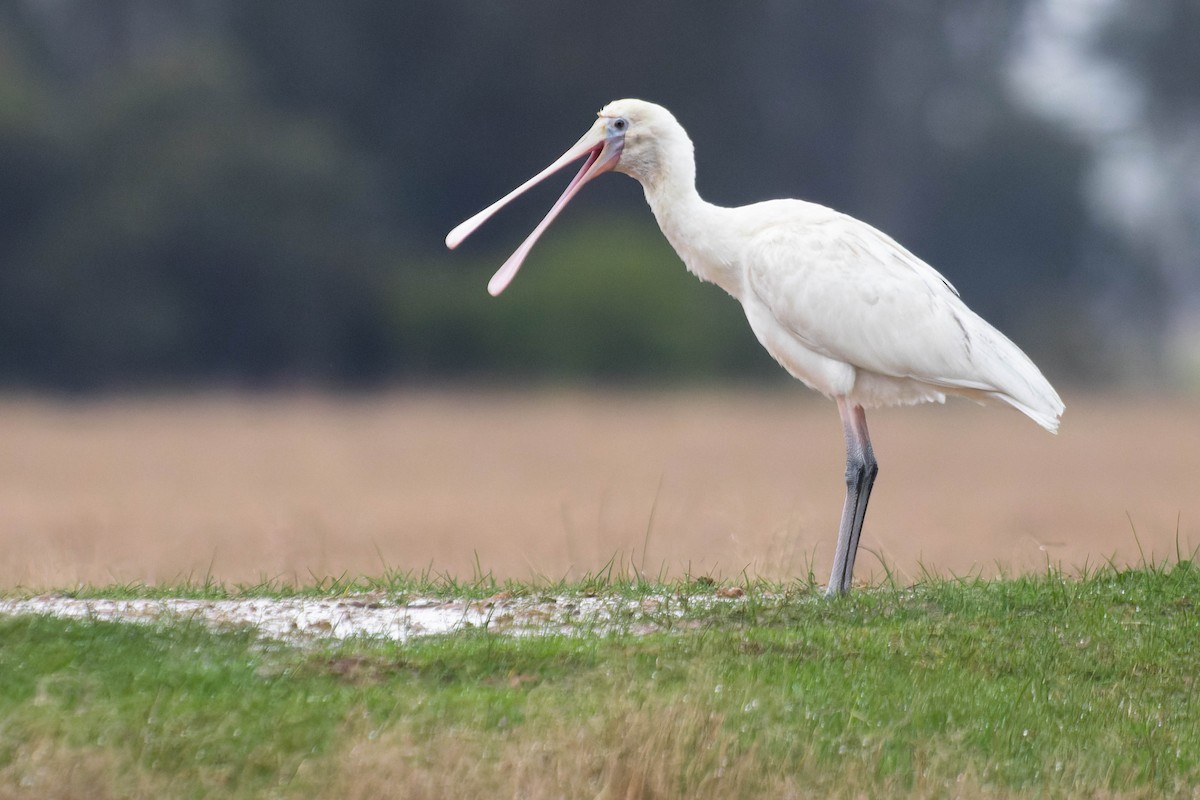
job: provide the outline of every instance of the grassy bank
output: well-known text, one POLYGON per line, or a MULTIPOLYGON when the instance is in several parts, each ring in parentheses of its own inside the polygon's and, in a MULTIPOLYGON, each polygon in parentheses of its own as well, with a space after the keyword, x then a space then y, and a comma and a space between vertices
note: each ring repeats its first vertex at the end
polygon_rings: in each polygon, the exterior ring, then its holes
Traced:
POLYGON ((298 647, 262 642, 251 631, 213 632, 195 622, 150 626, 28 617, 0 619, 0 797, 702 797, 867 795, 1018 796, 1188 796, 1200 782, 1200 704, 1195 702, 1200 571, 1184 560, 1171 568, 1104 569, 1076 578, 1051 575, 992 581, 929 581, 914 588, 876 588, 837 602, 823 602, 809 586, 750 586, 744 597, 713 604, 706 581, 555 588, 643 595, 649 600, 617 631, 585 630, 576 635, 512 638, 481 629, 401 644, 371 641, 298 647), (648 598, 666 596, 680 617, 648 598))

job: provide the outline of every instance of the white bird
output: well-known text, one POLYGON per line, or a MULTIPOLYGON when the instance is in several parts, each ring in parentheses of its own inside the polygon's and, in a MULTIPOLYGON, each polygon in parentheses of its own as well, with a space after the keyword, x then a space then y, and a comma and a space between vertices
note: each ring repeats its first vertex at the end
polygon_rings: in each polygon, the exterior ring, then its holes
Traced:
POLYGON ((950 282, 891 238, 866 223, 817 204, 794 199, 773 200, 734 208, 719 207, 703 200, 696 191, 693 143, 672 114, 660 105, 627 98, 605 105, 591 129, 558 160, 508 195, 451 230, 445 241, 451 250, 509 201, 571 162, 586 157, 584 165, 548 214, 492 278, 487 289, 496 296, 507 287, 537 239, 580 188, 599 174, 615 170, 637 179, 663 232, 690 272, 719 286, 740 302, 759 342, 792 376, 837 402, 845 435, 847 490, 827 597, 848 592, 870 492, 878 469, 869 438, 864 408, 944 401, 947 394, 1009 403, 1053 434, 1065 405, 1038 369, 1018 347, 964 304, 950 282))

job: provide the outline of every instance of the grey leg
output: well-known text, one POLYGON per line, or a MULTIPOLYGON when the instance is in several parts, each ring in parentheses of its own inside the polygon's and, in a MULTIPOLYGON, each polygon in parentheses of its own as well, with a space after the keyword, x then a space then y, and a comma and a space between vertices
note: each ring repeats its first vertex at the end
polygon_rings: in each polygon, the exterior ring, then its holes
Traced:
POLYGON ((847 492, 841 519, 833 569, 825 596, 832 597, 847 593, 850 589, 854 564, 870 494, 878 469, 870 441, 863 408, 857 404, 851 407, 845 399, 839 398, 837 402, 843 425, 847 454, 846 477, 847 492))

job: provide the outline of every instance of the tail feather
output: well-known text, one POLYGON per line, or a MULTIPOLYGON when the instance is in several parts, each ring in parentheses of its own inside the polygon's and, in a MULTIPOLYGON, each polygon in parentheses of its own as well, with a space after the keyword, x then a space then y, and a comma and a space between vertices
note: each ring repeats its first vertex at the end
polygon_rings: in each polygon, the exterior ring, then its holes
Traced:
POLYGON ((988 345, 982 359, 992 386, 984 394, 1009 404, 1019 410, 1049 432, 1057 433, 1065 406, 1059 395, 1029 357, 1010 340, 992 327, 986 340, 988 345))
POLYGON ((1066 407, 1047 381, 1044 388, 1050 393, 1040 398, 1041 406, 1033 406, 1019 400, 1011 395, 1001 392, 989 392, 989 396, 1007 403, 1023 413, 1049 432, 1056 434, 1059 428, 1061 415, 1066 407))

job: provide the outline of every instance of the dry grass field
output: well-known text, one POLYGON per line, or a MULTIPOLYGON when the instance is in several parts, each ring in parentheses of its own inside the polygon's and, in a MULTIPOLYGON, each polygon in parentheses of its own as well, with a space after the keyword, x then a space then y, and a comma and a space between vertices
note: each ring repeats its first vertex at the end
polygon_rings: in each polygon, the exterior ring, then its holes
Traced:
MULTIPOLYGON (((215 394, 67 401, 12 397, 0 400, 0 589, 66 587, 80 583, 277 580, 307 583, 315 576, 378 574, 386 569, 471 576, 479 569, 518 579, 578 577, 614 564, 659 575, 692 574, 826 577, 844 489, 841 431, 834 406, 798 388, 771 392, 687 391, 648 393, 401 391, 369 396, 215 394)), ((1200 418, 1196 401, 1079 396, 1068 393, 1062 433, 1052 437, 1012 410, 956 402, 940 407, 876 411, 869 419, 881 469, 862 542, 907 580, 927 569, 944 575, 1042 570, 1048 562, 1070 570, 1084 565, 1168 558, 1200 546, 1200 418)), ((859 577, 881 576, 880 560, 861 554, 859 577)))

